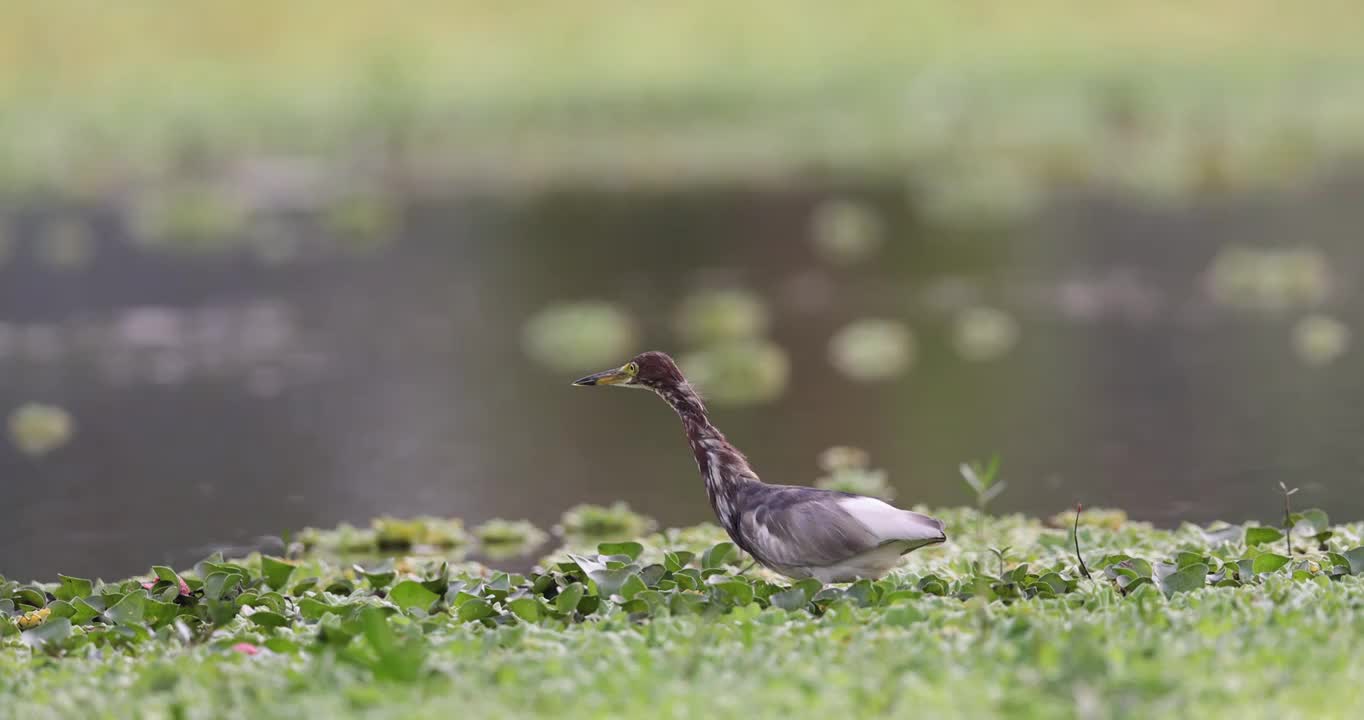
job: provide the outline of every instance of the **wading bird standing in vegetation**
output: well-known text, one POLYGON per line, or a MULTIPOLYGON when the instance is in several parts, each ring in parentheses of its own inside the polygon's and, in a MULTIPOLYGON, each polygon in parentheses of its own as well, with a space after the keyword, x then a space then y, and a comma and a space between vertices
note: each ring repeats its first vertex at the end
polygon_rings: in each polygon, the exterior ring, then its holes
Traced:
POLYGON ((703 403, 668 354, 646 351, 621 367, 583 377, 573 384, 581 386, 608 385, 652 390, 669 403, 681 419, 716 516, 733 541, 762 565, 791 578, 815 577, 823 582, 846 582, 864 578, 875 579, 885 575, 907 552, 947 540, 941 520, 897 508, 875 498, 805 487, 767 484, 761 481, 742 454, 710 423, 703 403))

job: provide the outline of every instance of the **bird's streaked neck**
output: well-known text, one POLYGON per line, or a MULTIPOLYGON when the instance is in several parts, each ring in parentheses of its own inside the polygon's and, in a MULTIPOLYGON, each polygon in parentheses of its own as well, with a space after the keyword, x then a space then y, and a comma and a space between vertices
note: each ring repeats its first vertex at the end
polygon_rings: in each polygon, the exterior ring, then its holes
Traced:
POLYGON ((694 454, 698 468, 705 482, 708 496, 718 518, 727 529, 737 525, 738 518, 733 496, 737 488, 745 484, 760 481, 741 452, 731 444, 710 421, 702 401, 688 383, 661 387, 656 392, 671 405, 682 420, 685 432, 694 454))

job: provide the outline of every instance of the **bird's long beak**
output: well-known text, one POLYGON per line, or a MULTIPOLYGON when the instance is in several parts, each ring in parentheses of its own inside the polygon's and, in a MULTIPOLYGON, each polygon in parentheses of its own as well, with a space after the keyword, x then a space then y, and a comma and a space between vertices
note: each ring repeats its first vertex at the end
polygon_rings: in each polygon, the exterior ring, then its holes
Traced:
POLYGON ((626 382, 630 379, 630 375, 626 373, 624 367, 599 372, 583 377, 573 382, 573 385, 578 386, 612 385, 626 382))

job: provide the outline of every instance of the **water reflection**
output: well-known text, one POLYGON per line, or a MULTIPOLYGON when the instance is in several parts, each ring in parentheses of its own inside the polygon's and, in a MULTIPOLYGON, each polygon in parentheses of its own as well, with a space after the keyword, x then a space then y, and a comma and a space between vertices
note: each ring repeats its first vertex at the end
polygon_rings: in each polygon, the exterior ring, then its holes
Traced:
POLYGON ((84 266, 54 266, 35 251, 47 222, 38 210, 10 216, 8 259, 0 270, 0 411, 36 402, 64 408, 79 428, 68 444, 37 458, 0 445, 0 571, 9 576, 127 575, 154 563, 187 563, 216 547, 249 548, 290 529, 367 523, 381 514, 458 516, 474 528, 495 517, 522 518, 546 529, 577 503, 623 501, 666 526, 696 523, 710 514, 675 418, 647 394, 606 397, 569 388, 570 379, 599 366, 552 370, 524 351, 527 320, 565 300, 597 297, 627 317, 635 346, 606 364, 649 346, 684 355, 736 343, 763 343, 781 353, 781 383, 730 406, 715 392, 714 418, 770 482, 811 483, 822 475, 817 453, 840 443, 866 449, 903 503, 961 504, 971 497, 956 475, 958 463, 999 452, 1009 488, 991 507, 1050 515, 1079 499, 1160 523, 1273 516, 1277 480, 1304 487, 1303 501, 1346 519, 1364 513, 1359 481, 1364 410, 1348 340, 1364 302, 1340 270, 1364 261, 1353 231, 1364 217, 1348 184, 1306 197, 1153 211, 1079 198, 1031 223, 1004 231, 948 233, 922 227, 894 191, 555 195, 524 203, 420 202, 323 224, 291 218, 271 231, 311 239, 276 255, 229 242, 206 256, 182 256, 142 243, 116 213, 92 213, 95 249, 84 266), (1322 254, 1329 291, 1276 309, 1227 302, 1207 274, 1232 244, 1273 247, 1284 239, 1322 254), (839 330, 872 317, 895 322, 894 370, 864 384, 843 377, 829 353, 839 330), (681 320, 700 293, 719 289, 762 310, 719 342, 681 320), (370 255, 328 251, 329 226, 392 234, 392 245, 370 255), (810 233, 852 232, 878 237, 859 263, 834 262, 810 233))

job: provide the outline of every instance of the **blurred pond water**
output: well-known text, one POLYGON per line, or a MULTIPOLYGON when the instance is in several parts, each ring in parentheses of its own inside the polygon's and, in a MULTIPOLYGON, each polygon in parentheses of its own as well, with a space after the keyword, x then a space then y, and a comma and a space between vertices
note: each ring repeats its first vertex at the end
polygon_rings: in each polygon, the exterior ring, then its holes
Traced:
POLYGON ((816 456, 833 444, 863 447, 905 503, 969 503, 957 464, 999 453, 1008 487, 992 508, 1048 515, 1081 500, 1161 524, 1275 518, 1277 481, 1304 488, 1299 501, 1344 519, 1364 516, 1364 389, 1349 335, 1364 313, 1356 278, 1364 256, 1361 183, 1342 181, 1309 192, 1143 209, 1102 197, 1070 198, 1031 222, 948 232, 918 224, 898 193, 867 189, 551 195, 515 202, 469 199, 405 203, 385 242, 363 252, 328 252, 325 232, 293 220, 256 228, 257 240, 180 254, 140 242, 135 227, 110 210, 0 207, 0 413, 38 402, 66 409, 75 430, 65 446, 32 455, 0 442, 0 572, 8 576, 127 575, 157 563, 186 564, 216 549, 245 552, 292 528, 366 522, 379 514, 525 518, 546 529, 575 503, 623 500, 667 526, 709 520, 710 512, 676 419, 649 395, 575 389, 568 382, 597 366, 548 369, 529 355, 523 329, 542 310, 564 300, 603 300, 630 323, 627 354, 649 348, 685 353, 698 330, 674 316, 700 288, 735 290, 759 303, 735 324, 762 334, 784 363, 772 391, 753 394, 748 405, 715 404, 713 417, 770 482, 808 484, 821 474, 816 456), (867 343, 878 359, 849 373, 867 343), (810 242, 843 226, 849 238, 810 242), (972 329, 953 323, 972 312, 972 329))

